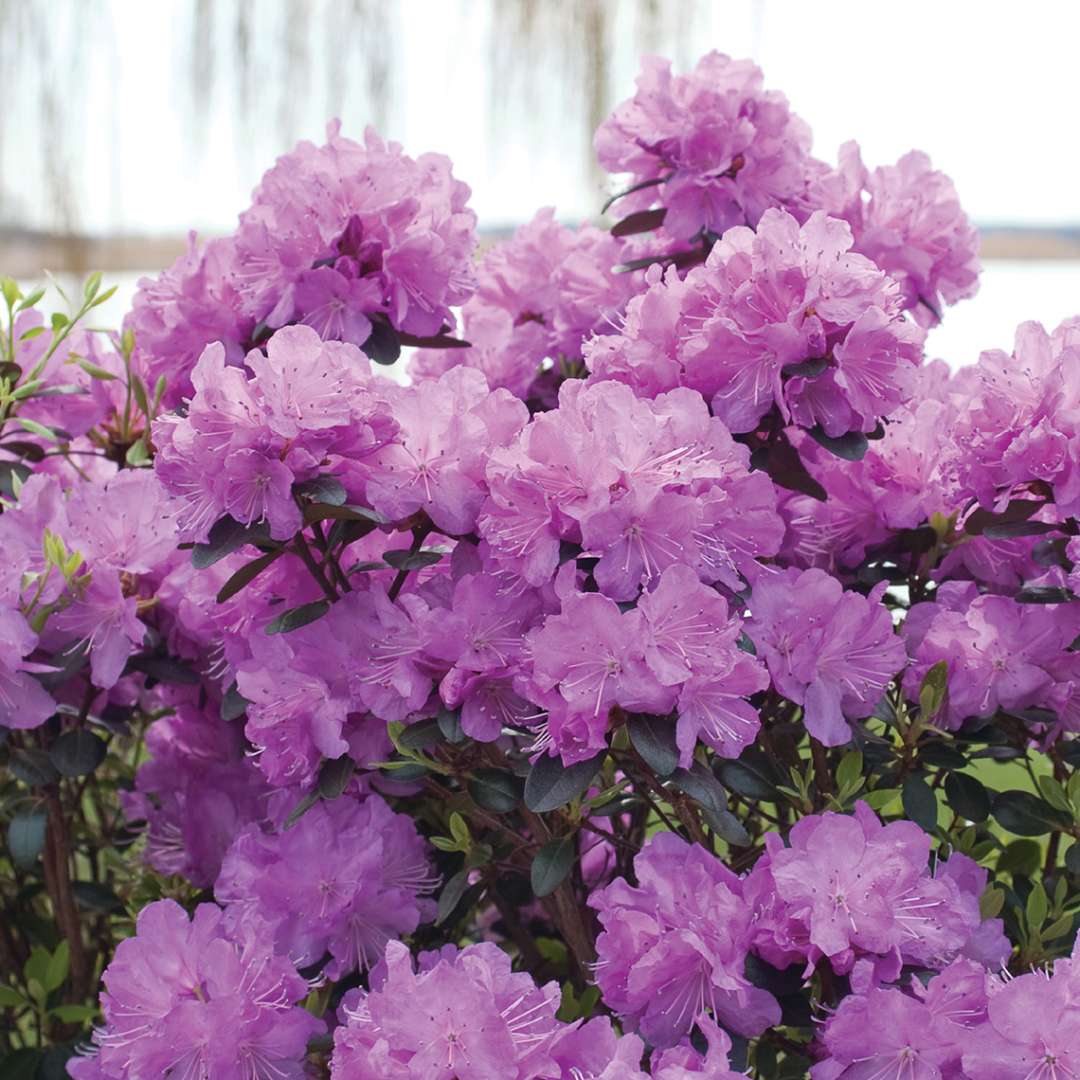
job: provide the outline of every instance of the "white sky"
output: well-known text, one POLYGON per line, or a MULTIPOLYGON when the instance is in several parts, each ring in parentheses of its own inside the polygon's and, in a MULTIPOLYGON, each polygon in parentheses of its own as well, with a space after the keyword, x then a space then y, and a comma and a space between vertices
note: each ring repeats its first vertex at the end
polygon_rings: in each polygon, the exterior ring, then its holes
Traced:
MULTIPOLYGON (((1080 222, 1080 144, 1074 121, 1080 99, 1080 4, 1050 0, 907 0, 903 3, 874 0, 717 0, 704 6, 706 27, 696 34, 702 52, 713 46, 737 56, 753 55, 765 70, 767 85, 784 91, 815 132, 815 152, 830 160, 846 138, 858 138, 869 164, 890 162, 912 147, 922 148, 955 180, 968 211, 979 222, 1049 223, 1080 222)), ((105 30, 95 32, 81 60, 89 69, 90 91, 84 100, 62 103, 79 118, 83 136, 71 150, 79 180, 76 200, 82 225, 94 231, 124 230, 170 232, 193 225, 214 230, 227 229, 263 168, 289 145, 272 123, 258 122, 255 154, 241 155, 228 86, 221 87, 196 147, 190 136, 190 0, 106 0, 98 5, 105 30)), ((388 134, 413 153, 437 148, 455 159, 455 172, 474 187, 474 204, 485 224, 500 225, 526 218, 539 205, 555 203, 567 221, 595 213, 601 196, 585 184, 582 124, 568 121, 556 71, 527 72, 540 91, 534 126, 514 121, 496 140, 491 104, 502 92, 494 83, 488 43, 493 0, 402 0, 388 7, 397 28, 388 134)), ((44 213, 32 164, 32 145, 42 137, 29 110, 16 110, 0 165, 25 219, 34 224, 44 213)), ((639 51, 625 5, 609 0, 617 14, 610 64, 620 99, 630 94, 639 51)), ((315 96, 298 104, 304 135, 319 139, 323 122, 315 96)), ((359 134, 369 116, 345 115, 345 133, 359 134)), ((276 77, 272 63, 258 70, 254 94, 276 77)), ((281 11, 276 4, 254 4, 257 19, 281 11)), ((311 25, 316 61, 322 32, 311 25)))

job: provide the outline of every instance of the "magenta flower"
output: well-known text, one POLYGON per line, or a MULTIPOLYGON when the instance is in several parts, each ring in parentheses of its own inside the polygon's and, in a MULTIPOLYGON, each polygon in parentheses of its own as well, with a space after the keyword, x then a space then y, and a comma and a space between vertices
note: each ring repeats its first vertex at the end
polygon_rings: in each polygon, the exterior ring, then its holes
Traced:
POLYGON ((789 571, 761 577, 752 593, 747 631, 766 661, 776 689, 791 700, 804 706, 804 722, 812 735, 827 745, 841 745, 850 739, 848 720, 869 716, 892 678, 904 667, 905 655, 902 643, 894 633, 888 610, 879 603, 881 588, 868 598, 843 589, 839 581, 819 569, 789 571))
POLYGON ((434 905, 423 896, 434 884, 425 846, 409 816, 394 814, 377 794, 360 801, 346 795, 328 803, 315 804, 293 827, 269 833, 254 823, 239 831, 224 858, 213 892, 231 920, 252 916, 267 926, 277 951, 302 968, 320 962, 327 952, 333 957, 325 970, 335 980, 356 970, 368 970, 382 957, 387 941, 405 936, 434 915, 434 905))
POLYGON ((767 207, 799 205, 811 170, 809 127, 789 111, 787 100, 776 91, 764 91, 762 72, 749 61, 736 61, 714 51, 701 58, 691 74, 673 77, 669 63, 657 57, 644 57, 636 96, 620 104, 596 132, 595 146, 601 164, 610 172, 629 173, 631 185, 654 179, 665 183, 619 201, 622 211, 640 209, 658 198, 666 209, 665 231, 682 240, 704 232, 720 235, 733 225, 755 226, 767 207))
POLYGON ((242 1076, 273 1076, 288 1080, 302 1080, 307 1041, 324 1030, 322 1022, 294 1004, 307 995, 308 986, 287 961, 270 953, 261 926, 245 921, 226 929, 223 911, 211 903, 198 906, 191 921, 175 901, 165 900, 150 904, 139 913, 135 936, 122 941, 103 977, 105 988, 101 1001, 106 1023, 95 1033, 100 1073, 111 1080, 133 1080, 142 1076, 197 1075, 212 1080, 230 1080, 242 1076))
POLYGON ((781 1010, 772 995, 748 983, 743 970, 753 935, 752 910, 743 898, 740 880, 712 855, 668 832, 652 836, 635 859, 636 888, 620 877, 588 899, 604 928, 597 941, 597 983, 607 1005, 655 1046, 674 1046, 700 1017, 712 1014, 720 1024, 750 1037, 779 1022, 781 1010))
POLYGON ((421 954, 415 968, 406 946, 392 941, 386 947, 385 963, 373 972, 370 992, 354 991, 345 996, 341 1009, 342 1025, 334 1033, 333 1073, 359 1080, 486 1080, 495 1076, 509 1080, 531 1080, 547 1062, 561 1026, 554 1016, 559 1004, 559 989, 554 982, 539 989, 528 974, 511 972, 510 958, 494 944, 480 943, 460 950, 448 945, 441 952, 421 954))

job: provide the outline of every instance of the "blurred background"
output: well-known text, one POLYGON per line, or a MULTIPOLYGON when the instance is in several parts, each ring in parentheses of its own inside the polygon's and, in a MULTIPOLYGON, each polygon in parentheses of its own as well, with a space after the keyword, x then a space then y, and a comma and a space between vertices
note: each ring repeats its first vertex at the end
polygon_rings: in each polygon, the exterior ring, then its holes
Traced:
POLYGON ((957 364, 973 361, 982 348, 1010 345, 1015 323, 1030 317, 1052 324, 1080 310, 1080 146, 1070 123, 1080 99, 1080 69, 1073 56, 1080 33, 1080 6, 1051 0, 970 3, 765 0, 239 0, 0 0, 0 272, 33 281, 47 268, 63 277, 101 268, 120 289, 102 318, 120 319, 139 275, 166 266, 182 250, 189 227, 208 235, 229 230, 262 171, 300 138, 321 140, 327 119, 340 116, 345 134, 359 136, 369 123, 414 154, 436 149, 453 157, 456 174, 471 185, 483 232, 496 237, 550 204, 568 224, 595 216, 608 189, 590 151, 592 130, 613 105, 630 94, 641 53, 662 53, 684 69, 709 48, 754 58, 815 131, 815 154, 832 162, 842 141, 856 138, 868 165, 891 163, 910 148, 921 148, 954 179, 966 208, 983 231, 984 279, 979 296, 954 308, 929 340, 930 352, 957 364))

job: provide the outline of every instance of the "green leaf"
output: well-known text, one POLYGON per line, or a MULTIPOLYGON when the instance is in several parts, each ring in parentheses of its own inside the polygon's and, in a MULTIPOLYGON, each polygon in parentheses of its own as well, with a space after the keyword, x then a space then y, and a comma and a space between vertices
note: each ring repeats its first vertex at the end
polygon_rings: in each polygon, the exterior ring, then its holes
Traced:
POLYGON ((244 715, 249 704, 239 691, 237 686, 235 682, 229 686, 222 699, 220 710, 221 719, 227 722, 233 721, 244 715))
POLYGON ((103 914, 119 914, 125 911, 124 905, 117 895, 107 886, 92 881, 73 881, 72 888, 75 900, 79 907, 87 911, 103 914))
POLYGON ((997 794, 993 800, 992 813, 996 821, 1005 829, 1019 836, 1030 837, 1044 835, 1053 831, 1065 829, 1071 825, 1071 816, 1064 815, 1042 799, 1028 792, 1020 790, 1007 790, 997 794))
POLYGON ((1032 604, 1055 604, 1071 602, 1077 599, 1071 590, 1062 587, 1044 586, 1030 586, 1020 590, 1014 597, 1017 603, 1032 604))
POLYGON ((568 876, 573 866, 575 855, 574 835, 566 835, 554 839, 544 844, 534 857, 529 875, 535 897, 541 898, 553 893, 568 876))
POLYGON ((339 479, 330 475, 321 475, 310 480, 294 485, 293 492, 315 503, 319 503, 331 506, 343 506, 347 499, 346 489, 339 479))
POLYGON ((44 983, 46 990, 51 992, 61 986, 67 977, 69 966, 70 953, 68 940, 61 941, 51 957, 46 969, 44 983))
POLYGON ((719 767, 720 778, 723 784, 738 794, 750 799, 759 800, 774 800, 777 794, 776 779, 772 766, 765 756, 752 748, 743 752, 738 760, 721 760, 719 767))
POLYGON ((140 410, 148 418, 151 414, 147 390, 141 378, 133 372, 130 377, 130 385, 132 393, 140 410))
POLYGON ((451 813, 449 820, 449 827, 451 835, 461 849, 465 850, 471 845, 472 839, 469 829, 462 815, 456 811, 451 813))
POLYGON ((936 795, 924 778, 914 774, 906 779, 902 788, 902 802, 906 816, 926 832, 933 833, 937 826, 938 806, 936 795))
POLYGON ((1024 877, 1030 877, 1039 871, 1042 858, 1042 851, 1040 845, 1031 839, 1018 839, 1009 844, 998 858, 996 866, 997 873, 1009 873, 1015 876, 1024 877))
POLYGON ((1042 881, 1035 883, 1029 894, 1026 902, 1025 909, 1028 925, 1032 929, 1037 930, 1041 928, 1049 912, 1049 902, 1042 881))
POLYGON ((96 1007, 87 1005, 71 1004, 63 1004, 49 1009, 49 1014, 55 1017, 63 1023, 70 1024, 83 1023, 94 1018, 97 1012, 96 1007))
POLYGON ((20 312, 29 309, 38 303, 42 298, 46 291, 44 287, 39 287, 33 291, 17 304, 16 311, 20 312))
POLYGON ((950 772, 946 778, 944 787, 947 805, 964 819, 977 823, 983 822, 989 817, 991 809, 990 795, 984 785, 974 776, 961 772, 950 772))
POLYGON ((22 869, 28 869, 33 866, 44 847, 46 832, 46 815, 38 812, 16 814, 9 822, 7 833, 8 849, 14 862, 22 869))
POLYGON ((400 571, 410 571, 419 570, 439 562, 443 556, 444 552, 429 550, 411 551, 407 549, 393 549, 383 552, 383 560, 390 566, 400 571))
POLYGON ((508 813, 517 806, 523 796, 523 785, 521 780, 509 772, 490 768, 478 769, 468 784, 468 791, 470 796, 478 806, 496 813, 508 813))
POLYGON ((238 569, 224 584, 217 594, 216 599, 218 603, 223 603, 239 592, 280 557, 285 554, 285 548, 278 548, 254 559, 238 569))
POLYGON ((67 777, 77 777, 91 774, 105 759, 107 752, 107 746, 101 738, 86 729, 69 730, 60 735, 52 745, 49 752, 51 762, 60 774, 67 777))
POLYGON ((996 513, 979 508, 967 517, 963 530, 970 535, 981 535, 989 526, 1015 523, 1027 520, 1046 504, 1043 500, 1032 500, 1016 499, 1011 501, 1003 511, 996 513))
POLYGON ((0 1008, 17 1007, 23 1007, 29 1004, 23 996, 14 989, 0 984, 0 1008))
POLYGON ((656 775, 662 778, 670 776, 678 766, 679 754, 675 736, 676 728, 674 719, 670 716, 663 717, 646 714, 632 714, 628 720, 627 727, 631 742, 637 752, 656 775))
POLYGON ((838 788, 842 791, 849 788, 856 788, 862 779, 863 756, 860 750, 853 750, 844 754, 836 770, 836 779, 838 788))
POLYGON ((1053 807, 1071 816, 1073 811, 1065 790, 1059 782, 1051 776, 1043 775, 1038 778, 1038 787, 1044 799, 1053 807))
POLYGON ((461 870, 448 879, 439 896, 437 906, 436 926, 443 924, 455 910, 469 886, 469 871, 461 870))
POLYGON ((20 298, 21 294, 17 282, 12 278, 4 276, 0 278, 0 291, 8 308, 12 308, 20 298))
POLYGON ((84 285, 84 300, 87 302, 91 301, 99 292, 103 274, 99 271, 95 271, 88 276, 84 285))
POLYGON ((652 231, 660 227, 663 223, 667 212, 665 208, 650 209, 632 213, 615 224, 611 229, 611 235, 616 238, 630 236, 652 231))
POLYGON ((727 799, 725 789, 708 768, 700 762, 694 761, 690 769, 679 768, 671 775, 671 782, 706 809, 718 814, 727 810, 727 799))
POLYGON ((461 709, 452 710, 444 707, 438 712, 437 721, 439 729, 445 739, 452 744, 458 745, 464 742, 468 737, 464 732, 461 721, 461 709))
POLYGON ((379 364, 388 365, 395 363, 400 356, 401 348, 400 338, 396 330, 387 323, 379 321, 372 324, 371 334, 361 347, 364 352, 370 359, 379 364))
POLYGON ((1001 912, 1004 906, 1005 898, 1005 891, 997 886, 991 885, 986 888, 980 898, 979 906, 981 918, 988 919, 997 917, 1001 912))
POLYGON ((333 800, 340 796, 344 791, 355 770, 355 761, 346 754, 334 759, 325 760, 320 767, 317 783, 317 790, 322 799, 333 800))
POLYGON ((1073 937, 1074 916, 1070 914, 1066 914, 1053 921, 1050 925, 1043 928, 1041 936, 1044 941, 1052 941, 1056 939, 1067 935, 1073 937))
POLYGON ((809 473, 795 449, 785 439, 774 443, 767 447, 761 447, 751 453, 751 470, 764 470, 774 482, 780 486, 809 496, 821 502, 828 500, 825 488, 809 473))
POLYGON ((606 753, 602 752, 590 759, 567 766, 558 758, 545 755, 538 759, 527 776, 524 791, 524 802, 530 810, 540 813, 556 810, 584 793, 601 765, 606 753))
POLYGON ((265 628, 265 633, 269 635, 291 632, 315 621, 322 617, 329 611, 330 605, 327 600, 319 600, 294 607, 283 612, 271 621, 265 628))
POLYGON ((144 440, 145 439, 139 438, 129 446, 125 454, 125 461, 127 465, 137 468, 138 467, 149 465, 152 460, 144 440))
POLYGON ((34 420, 19 416, 14 418, 18 424, 25 430, 49 441, 54 442, 58 441, 58 435, 56 431, 34 420))
POLYGON ((899 789, 895 788, 879 788, 867 792, 862 796, 863 800, 874 810, 879 812, 899 797, 901 793, 899 789))
POLYGON ((739 819, 727 809, 718 811, 705 807, 702 812, 706 822, 713 831, 722 839, 730 845, 736 847, 748 847, 751 843, 751 837, 739 819))
POLYGON ((948 684, 948 663, 943 660, 932 665, 926 673, 920 686, 919 697, 920 708, 922 717, 925 721, 930 721, 937 716, 944 702, 948 684))
POLYGON ((844 460, 854 462, 862 460, 868 449, 868 440, 866 435, 861 432, 853 431, 838 437, 828 436, 818 425, 808 431, 812 438, 820 445, 834 455, 844 460))
POLYGON ((289 814, 284 823, 284 830, 291 829, 300 819, 304 814, 320 801, 320 797, 317 789, 304 795, 289 814))
POLYGON ((20 749, 13 750, 8 766, 13 774, 30 788, 42 787, 57 780, 59 775, 47 752, 36 748, 20 749))
POLYGON ((93 378, 103 381, 112 381, 117 379, 117 376, 111 372, 83 358, 75 360, 79 367, 93 378))
POLYGON ((1065 854, 1065 866, 1069 873, 1075 876, 1080 876, 1080 842, 1074 842, 1068 849, 1065 854))
POLYGON ((206 544, 195 544, 192 553, 192 564, 197 569, 203 569, 208 567, 247 544, 265 543, 270 539, 266 524, 244 525, 227 515, 217 521, 211 529, 206 544))
POLYGON ((197 685, 202 681, 199 673, 187 663, 167 655, 144 653, 131 657, 126 666, 126 671, 139 671, 159 682, 178 685, 197 685))
POLYGON ((38 1068, 43 1056, 42 1051, 35 1049, 19 1049, 4 1057, 0 1063, 0 1076, 5 1080, 37 1080, 38 1074, 38 1068))

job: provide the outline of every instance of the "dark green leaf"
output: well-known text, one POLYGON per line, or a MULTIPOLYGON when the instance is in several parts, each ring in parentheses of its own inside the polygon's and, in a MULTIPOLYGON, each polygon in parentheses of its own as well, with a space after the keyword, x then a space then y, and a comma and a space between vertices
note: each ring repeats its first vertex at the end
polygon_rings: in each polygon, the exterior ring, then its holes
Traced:
POLYGON ((471 797, 482 808, 498 813, 512 812, 523 796, 523 785, 521 779, 506 771, 488 768, 476 770, 473 779, 468 782, 468 790, 471 797))
POLYGON ((983 531, 984 536, 991 539, 1003 539, 1048 534, 1059 530, 1060 526, 1055 523, 1050 523, 1034 521, 989 524, 983 531))
POLYGON ((670 776, 678 766, 679 753, 675 738, 676 729, 675 720, 671 716, 663 717, 646 714, 632 714, 628 720, 627 727, 631 741, 636 751, 651 769, 661 778, 670 776))
POLYGON ((933 833, 937 826, 938 810, 936 795, 924 778, 914 774, 906 779, 902 788, 902 802, 906 816, 927 833, 933 833))
POLYGON ((795 449, 786 440, 774 443, 770 446, 756 449, 751 455, 751 469, 765 471, 774 482, 783 487, 809 496, 819 501, 826 502, 827 494, 823 486, 810 475, 795 449))
POLYGON ((1070 602, 1077 599, 1071 590, 1063 587, 1043 586, 1031 586, 1021 589, 1015 596, 1016 602, 1030 604, 1056 604, 1070 602))
POLYGON ((1020 839, 1009 844, 997 860, 996 869, 998 873, 1009 873, 1019 877, 1030 877, 1038 872, 1042 859, 1042 850, 1038 843, 1029 839, 1020 839))
POLYGON ((344 791, 355 770, 355 763, 352 758, 347 755, 343 755, 337 758, 325 760, 320 767, 317 783, 317 790, 322 799, 333 800, 340 796, 344 791))
POLYGON ((937 740, 919 745, 919 761, 921 765, 948 770, 955 770, 964 768, 967 764, 965 756, 952 746, 937 740))
POLYGON ((817 357, 784 366, 781 370, 782 377, 816 378, 825 372, 830 366, 828 358, 824 357, 817 357))
POLYGON ((1080 877, 1080 842, 1074 842, 1068 849, 1065 854, 1065 865, 1070 874, 1080 877))
POLYGON ((711 829, 722 839, 730 845, 736 847, 745 847, 750 845, 751 837, 737 817, 728 810, 717 811, 706 808, 703 812, 703 817, 711 829))
POLYGON ((41 1051, 36 1049, 19 1049, 4 1057, 0 1064, 0 1076, 5 1080, 36 1080, 43 1055, 41 1051))
POLYGON ((991 810, 990 794, 985 787, 975 776, 960 772, 951 772, 946 778, 944 786, 948 806, 963 818, 972 822, 981 823, 987 819, 991 810))
POLYGON ((524 800, 527 807, 535 812, 542 813, 558 809, 584 793, 601 765, 606 752, 602 752, 591 759, 566 766, 558 758, 545 755, 541 756, 530 770, 524 787, 524 800))
POLYGON ((234 596, 285 553, 285 548, 279 548, 260 556, 241 567, 227 580, 217 594, 216 601, 222 603, 234 596))
POLYGON ((662 225, 667 213, 665 208, 639 211, 629 215, 615 224, 611 230, 611 236, 616 237, 625 237, 655 230, 662 225))
POLYGON ((138 671, 159 682, 170 684, 195 685, 201 683, 201 677, 191 666, 184 662, 168 656, 149 654, 140 654, 129 658, 125 671, 138 671))
POLYGON ((304 498, 312 502, 338 506, 342 505, 346 502, 347 494, 345 487, 338 478, 328 475, 322 475, 294 486, 294 492, 304 498))
POLYGON ((461 718, 461 713, 459 709, 452 710, 444 707, 440 709, 437 718, 438 727, 446 740, 452 744, 457 745, 463 742, 467 739, 462 727, 461 718))
POLYGON ((284 825, 285 830, 292 828, 301 817, 317 803, 321 800, 317 790, 315 790, 303 796, 285 820, 284 825))
POLYGON ((327 600, 320 600, 301 605, 284 611, 272 620, 265 628, 265 633, 269 635, 291 632, 315 621, 322 617, 328 612, 330 605, 327 600))
POLYGON ((249 702, 240 693, 235 682, 227 690, 222 700, 220 708, 220 715, 222 720, 230 722, 239 718, 245 713, 249 702))
POLYGON ((418 750, 435 745, 442 741, 443 735, 436 719, 431 719, 408 725, 397 739, 401 746, 413 750, 418 750))
POLYGON ((1045 501, 1016 499, 1011 501, 1002 512, 996 513, 980 508, 968 516, 964 524, 964 531, 970 535, 981 535, 989 526, 1011 524, 1026 521, 1045 505, 1045 501))
POLYGON ((46 817, 43 812, 20 813, 12 818, 8 825, 7 836, 8 849, 15 864, 24 870, 32 867, 44 847, 46 832, 46 817))
POLYGON ((206 544, 196 544, 192 550, 192 564, 197 569, 203 569, 208 567, 247 544, 267 543, 270 539, 268 529, 264 523, 248 526, 237 522, 229 516, 224 516, 211 529, 206 544))
POLYGON ((411 551, 407 549, 391 549, 383 553, 383 559, 390 566, 400 571, 410 571, 419 570, 439 562, 443 556, 442 552, 430 550, 411 551))
POLYGON ((44 786, 57 780, 59 775, 47 752, 36 748, 16 749, 12 752, 9 764, 12 774, 28 786, 32 788, 44 786))
POLYGON ((659 177, 645 180, 635 184, 630 187, 619 192, 607 199, 601 208, 600 214, 605 214, 616 201, 626 196, 635 192, 665 183, 668 177, 659 177))
POLYGON ((694 761, 690 769, 677 768, 671 776, 671 781, 684 792, 705 808, 719 814, 727 809, 726 791, 710 770, 700 762, 694 761))
POLYGON ((401 342, 397 331, 387 323, 381 321, 372 323, 372 331, 368 338, 361 347, 366 355, 374 362, 385 365, 391 365, 399 358, 401 350, 401 342))
POLYGON ((866 435, 861 432, 849 432, 838 437, 828 436, 820 427, 816 426, 808 431, 812 438, 820 445, 834 455, 845 460, 853 462, 862 460, 868 450, 868 441, 866 435))
POLYGON ((1071 817, 1056 810, 1042 799, 1028 792, 1020 790, 1009 790, 998 793, 993 799, 992 808, 993 817, 1005 829, 1019 836, 1031 837, 1044 835, 1053 831, 1068 828, 1071 824, 1071 817))
POLYGON ((739 795, 756 800, 774 800, 777 795, 774 778, 766 762, 759 761, 745 751, 740 759, 721 761, 719 767, 720 777, 724 784, 739 795))
POLYGON ((471 348, 471 342, 457 338, 444 333, 433 335, 414 335, 398 331, 400 344, 420 348, 456 349, 471 348))
POLYGON ((26 466, 16 462, 8 461, 1 461, 0 466, 0 493, 8 498, 15 498, 15 483, 24 483, 32 474, 32 470, 26 466))
POLYGON ((437 908, 436 926, 441 925, 452 915, 469 886, 469 870, 461 870, 448 879, 439 896, 437 908))
POLYGON ((50 759, 55 767, 63 776, 72 777, 84 776, 93 772, 106 756, 107 748, 103 740, 88 730, 77 729, 65 732, 59 736, 50 749, 50 759))
POLYGON ((122 913, 125 909, 123 904, 113 891, 106 886, 98 883, 87 881, 76 881, 71 884, 76 903, 85 910, 97 913, 107 914, 122 913))
POLYGON ((566 835, 547 842, 536 854, 531 865, 530 878, 534 894, 539 898, 549 895, 556 890, 569 874, 573 866, 575 855, 574 835, 566 835))

